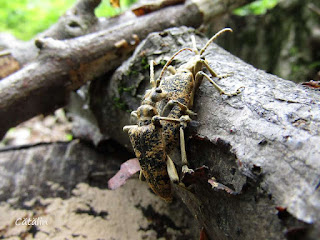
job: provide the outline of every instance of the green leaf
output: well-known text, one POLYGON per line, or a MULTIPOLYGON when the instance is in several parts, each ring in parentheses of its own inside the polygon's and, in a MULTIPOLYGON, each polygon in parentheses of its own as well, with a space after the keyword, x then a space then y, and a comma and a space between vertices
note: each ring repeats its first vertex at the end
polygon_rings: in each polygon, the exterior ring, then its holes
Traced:
POLYGON ((233 12, 233 14, 241 16, 254 15, 261 15, 266 13, 266 11, 275 7, 279 1, 280 0, 258 0, 251 3, 240 8, 235 9, 233 12))
POLYGON ((65 137, 66 141, 72 141, 73 139, 73 135, 71 134, 66 134, 65 137))

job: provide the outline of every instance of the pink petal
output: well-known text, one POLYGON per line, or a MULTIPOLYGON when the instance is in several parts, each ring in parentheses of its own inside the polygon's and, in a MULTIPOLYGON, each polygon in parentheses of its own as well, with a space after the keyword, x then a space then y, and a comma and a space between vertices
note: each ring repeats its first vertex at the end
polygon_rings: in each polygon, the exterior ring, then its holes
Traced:
POLYGON ((121 165, 120 169, 108 182, 108 188, 112 190, 114 190, 125 184, 126 180, 140 170, 140 166, 139 162, 137 158, 133 158, 128 160, 122 164, 121 165))

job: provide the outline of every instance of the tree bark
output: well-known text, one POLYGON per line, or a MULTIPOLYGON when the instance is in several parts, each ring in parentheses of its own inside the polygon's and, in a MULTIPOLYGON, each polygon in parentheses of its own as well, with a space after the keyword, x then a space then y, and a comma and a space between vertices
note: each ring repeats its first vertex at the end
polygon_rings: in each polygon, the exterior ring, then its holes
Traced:
MULTIPOLYGON (((266 73, 247 64, 213 44, 207 49, 206 59, 218 74, 232 73, 232 76, 219 81, 220 85, 230 93, 242 86, 246 87, 240 95, 232 97, 221 96, 208 82, 204 81, 197 93, 194 108, 200 125, 196 130, 190 126, 187 139, 187 153, 190 165, 194 169, 203 165, 209 167, 209 176, 215 177, 217 181, 229 187, 239 194, 231 195, 223 191, 213 191, 207 181, 192 185, 187 189, 175 185, 176 195, 183 200, 188 208, 198 219, 212 239, 283 239, 302 234, 303 238, 317 239, 319 232, 316 227, 320 222, 319 164, 320 152, 317 144, 320 139, 320 96, 318 92, 266 73)), ((170 29, 162 32, 149 35, 147 39, 139 45, 132 57, 121 66, 113 75, 110 81, 102 79, 93 83, 90 91, 91 97, 91 106, 102 131, 130 149, 131 145, 126 133, 122 133, 123 126, 130 124, 130 111, 136 109, 140 104, 140 97, 149 86, 149 74, 148 61, 154 60, 158 63, 168 58, 179 49, 192 46, 190 36, 194 33, 192 29, 182 27, 170 29)), ((176 57, 175 67, 179 66, 191 56, 186 53, 182 53, 176 57)), ((203 46, 208 39, 197 35, 196 40, 199 47, 203 46)), ((181 168, 179 152, 177 152, 175 162, 181 168)), ((163 66, 157 66, 156 77, 163 66)))
MULTIPOLYGON (((62 41, 49 38, 39 38, 35 40, 35 44, 40 51, 38 57, 19 71, 0 81, 0 137, 2 138, 5 133, 9 128, 38 114, 50 112, 66 104, 70 91, 75 90, 87 82, 92 80, 114 69, 121 64, 122 61, 128 57, 139 41, 143 39, 151 32, 158 31, 169 27, 185 25, 187 26, 198 27, 211 16, 216 16, 246 2, 242 0, 221 1, 215 4, 205 0, 194 0, 181 5, 173 6, 139 17, 129 17, 128 21, 119 23, 113 27, 77 38, 62 41), (204 13, 202 7, 205 3, 207 7, 204 13)), ((48 34, 54 36, 58 30, 51 30, 48 34)), ((98 1, 93 1, 95 4, 91 5, 91 11, 98 1)), ((67 37, 65 35, 58 37, 67 37)))

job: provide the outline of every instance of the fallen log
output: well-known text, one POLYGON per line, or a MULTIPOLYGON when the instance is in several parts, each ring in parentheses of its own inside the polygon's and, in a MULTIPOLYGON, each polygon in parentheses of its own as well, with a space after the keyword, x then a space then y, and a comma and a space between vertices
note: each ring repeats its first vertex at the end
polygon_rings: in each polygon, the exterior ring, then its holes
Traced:
MULTIPOLYGON (((296 237, 300 234, 305 238, 315 239, 319 236, 320 210, 319 174, 320 170, 320 152, 317 144, 320 139, 320 93, 254 68, 214 44, 207 49, 206 58, 213 69, 219 74, 233 73, 230 77, 220 80, 218 84, 230 93, 242 86, 246 87, 240 95, 231 97, 222 96, 205 80, 196 94, 194 110, 197 114, 196 120, 200 125, 196 128, 190 127, 187 142, 187 153, 190 166, 195 169, 204 165, 209 169, 208 176, 212 176, 220 183, 237 193, 231 195, 224 191, 211 189, 211 185, 206 181, 200 180, 191 185, 187 189, 174 185, 176 196, 182 199, 188 208, 196 217, 212 239, 282 239, 296 237)), ((195 34, 192 29, 183 27, 152 34, 138 46, 132 57, 116 70, 110 80, 102 79, 93 83, 90 90, 90 103, 101 131, 131 149, 127 134, 122 132, 123 126, 130 124, 130 111, 136 109, 140 104, 141 95, 149 88, 149 61, 154 60, 158 63, 168 59, 179 49, 192 46, 191 35, 195 34)), ((191 56, 184 52, 176 57, 175 68, 191 56)), ((201 47, 207 42, 206 38, 196 34, 197 45, 201 47)), ((179 151, 177 150, 175 162, 180 170, 181 166, 179 151)), ((157 77, 162 67, 160 63, 154 70, 157 77)), ((237 34, 236 28, 233 34, 237 34)))

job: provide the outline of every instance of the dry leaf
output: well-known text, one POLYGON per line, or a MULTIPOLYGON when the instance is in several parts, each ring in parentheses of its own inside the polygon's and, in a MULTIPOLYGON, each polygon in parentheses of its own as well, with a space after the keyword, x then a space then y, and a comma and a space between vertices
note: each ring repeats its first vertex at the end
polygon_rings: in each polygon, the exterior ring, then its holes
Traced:
POLYGON ((320 87, 320 81, 315 81, 311 80, 308 82, 303 82, 302 85, 307 86, 311 88, 319 89, 320 87))
POLYGON ((116 8, 120 8, 120 0, 110 0, 110 3, 112 7, 116 8))
POLYGON ((229 194, 233 195, 237 195, 238 193, 226 186, 216 181, 215 178, 212 178, 208 180, 208 182, 212 187, 213 189, 218 190, 222 190, 228 193, 229 194))
POLYGON ((181 181, 183 182, 186 187, 192 184, 194 184, 200 182, 206 182, 208 178, 208 172, 209 170, 207 166, 201 166, 203 167, 196 168, 193 172, 189 173, 185 173, 182 177, 181 181))
POLYGON ((147 14, 163 8, 167 6, 175 5, 180 3, 184 3, 186 1, 184 0, 151 0, 147 1, 140 2, 140 4, 136 5, 132 8, 132 12, 137 16, 139 16, 147 14))
POLYGON ((4 78, 9 75, 19 70, 20 69, 20 65, 18 61, 12 56, 10 52, 8 52, 2 51, 4 52, 0 52, 0 79, 4 78))

